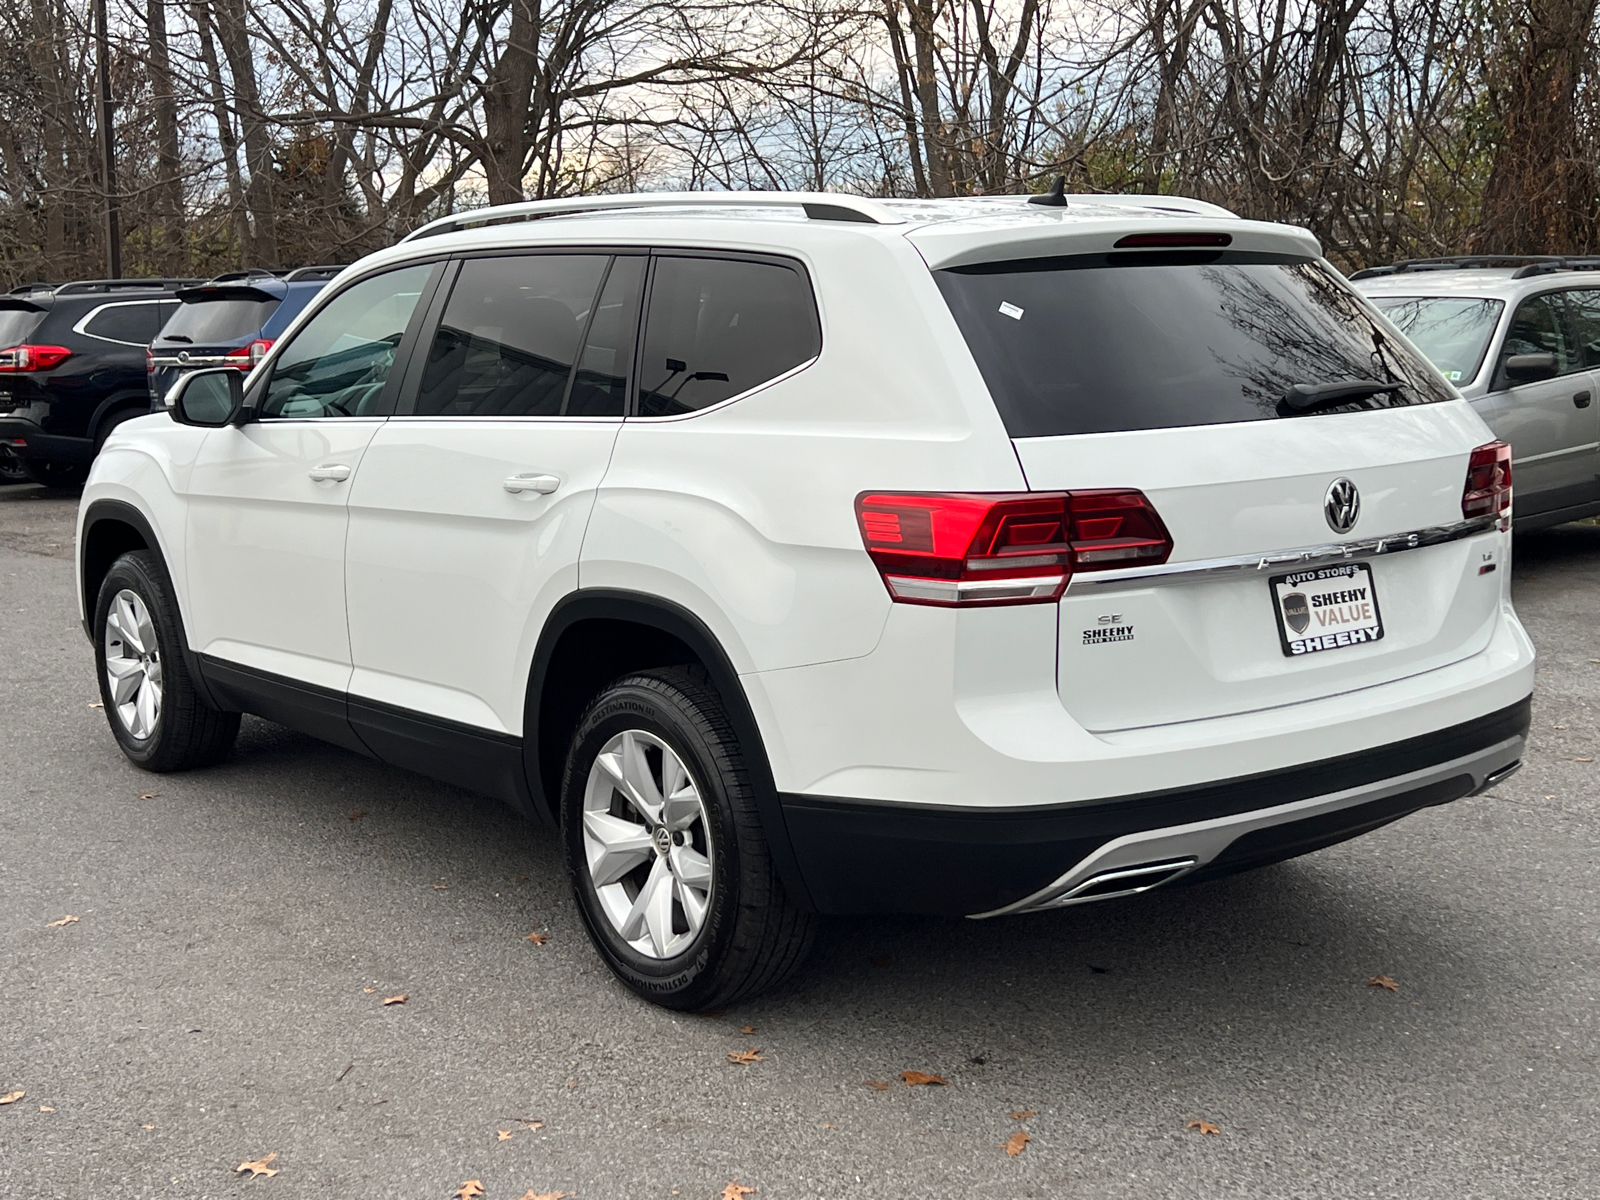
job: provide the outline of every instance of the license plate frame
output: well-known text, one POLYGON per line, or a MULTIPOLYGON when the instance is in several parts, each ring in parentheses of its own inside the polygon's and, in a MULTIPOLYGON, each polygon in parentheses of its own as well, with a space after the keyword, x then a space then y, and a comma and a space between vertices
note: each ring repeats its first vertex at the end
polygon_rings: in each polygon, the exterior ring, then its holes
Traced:
POLYGON ((1282 652, 1287 657, 1295 658, 1382 641, 1385 631, 1371 564, 1360 560, 1272 576, 1268 581, 1282 652), (1301 629, 1294 629, 1295 621, 1304 620, 1301 629))

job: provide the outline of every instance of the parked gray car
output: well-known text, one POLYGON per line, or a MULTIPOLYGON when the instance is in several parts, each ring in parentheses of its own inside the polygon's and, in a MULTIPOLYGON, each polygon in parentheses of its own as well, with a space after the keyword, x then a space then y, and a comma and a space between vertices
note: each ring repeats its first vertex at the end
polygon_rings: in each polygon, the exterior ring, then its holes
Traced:
POLYGON ((1406 262, 1355 273, 1351 280, 1454 383, 1499 437, 1513 446, 1514 524, 1519 532, 1600 514, 1600 297, 1600 259, 1465 257, 1406 262))

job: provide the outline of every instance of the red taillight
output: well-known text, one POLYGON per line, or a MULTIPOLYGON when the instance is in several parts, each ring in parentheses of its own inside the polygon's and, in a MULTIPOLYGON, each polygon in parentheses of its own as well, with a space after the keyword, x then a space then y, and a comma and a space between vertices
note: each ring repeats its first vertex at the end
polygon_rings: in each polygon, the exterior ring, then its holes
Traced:
POLYGON ((965 606, 1052 602, 1061 597, 1074 571, 1093 571, 1167 561, 1173 543, 1157 513, 1140 491, 1119 489, 1049 493, 978 494, 862 493, 856 500, 857 518, 865 546, 894 600, 910 603, 965 606))
POLYGON ((1512 499, 1512 448, 1504 442, 1496 441, 1477 447, 1471 453, 1461 506, 1463 518, 1471 518, 1502 514, 1510 511, 1512 499))
POLYGON ((153 350, 147 347, 146 354, 146 361, 147 375, 153 374, 155 371, 154 355, 153 350))
POLYGON ((225 365, 243 370, 249 370, 259 363, 273 344, 272 339, 255 339, 246 346, 230 352, 222 357, 225 365))
POLYGON ((21 373, 53 369, 72 355, 68 348, 59 346, 23 344, 0 350, 0 373, 21 373))

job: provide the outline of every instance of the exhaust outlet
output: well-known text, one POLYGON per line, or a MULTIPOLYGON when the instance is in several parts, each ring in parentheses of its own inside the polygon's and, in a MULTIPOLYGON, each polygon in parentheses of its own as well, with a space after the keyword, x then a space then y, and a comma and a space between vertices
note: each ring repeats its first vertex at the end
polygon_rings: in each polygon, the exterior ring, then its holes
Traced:
POLYGON ((1194 868, 1198 861, 1194 856, 1157 862, 1133 865, 1100 872, 1079 883, 1040 907, 1055 907, 1145 892, 1168 882, 1194 868))

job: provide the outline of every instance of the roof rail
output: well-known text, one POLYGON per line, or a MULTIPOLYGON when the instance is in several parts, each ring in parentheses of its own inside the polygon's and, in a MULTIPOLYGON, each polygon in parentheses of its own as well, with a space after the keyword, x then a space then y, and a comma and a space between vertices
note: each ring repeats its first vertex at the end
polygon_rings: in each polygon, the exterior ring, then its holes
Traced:
POLYGON ((1424 271, 1474 269, 1517 268, 1512 277, 1517 279, 1563 270, 1600 270, 1600 257, 1590 256, 1484 254, 1448 256, 1407 260, 1357 271, 1349 277, 1355 280, 1424 271))
POLYGON ((844 194, 803 192, 673 192, 594 196, 499 205, 441 218, 423 225, 399 240, 407 242, 476 226, 537 220, 546 217, 594 212, 663 208, 772 208, 777 207, 801 209, 809 219, 879 224, 904 224, 904 219, 880 202, 844 194))
POLYGON ((302 267, 290 271, 283 276, 285 282, 297 282, 311 280, 330 280, 346 269, 346 265, 327 264, 302 267))
POLYGON ((196 286, 205 280, 184 278, 140 278, 136 279, 109 279, 76 281, 64 284, 55 289, 56 296, 82 294, 107 293, 122 290, 171 290, 181 287, 196 286))

